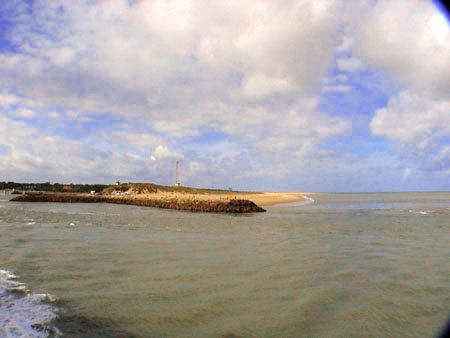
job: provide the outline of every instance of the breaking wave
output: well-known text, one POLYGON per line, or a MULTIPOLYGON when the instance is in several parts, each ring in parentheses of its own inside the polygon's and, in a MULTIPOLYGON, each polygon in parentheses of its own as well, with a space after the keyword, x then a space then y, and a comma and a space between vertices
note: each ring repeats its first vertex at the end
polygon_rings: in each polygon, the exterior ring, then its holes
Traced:
POLYGON ((52 295, 46 294, 35 294, 30 292, 25 284, 19 281, 13 273, 5 270, 0 270, 0 337, 35 337, 62 336, 61 332, 55 327, 50 324, 51 320, 56 318, 55 308, 53 304, 56 300, 52 295))

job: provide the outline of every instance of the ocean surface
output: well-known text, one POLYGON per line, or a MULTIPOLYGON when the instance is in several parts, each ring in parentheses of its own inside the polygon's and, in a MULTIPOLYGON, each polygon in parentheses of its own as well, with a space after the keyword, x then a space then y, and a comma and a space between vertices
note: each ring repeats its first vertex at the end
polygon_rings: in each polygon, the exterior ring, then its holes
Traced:
POLYGON ((193 213, 125 205, 97 204, 20 203, 8 201, 10 195, 0 195, 0 337, 42 337, 63 335, 69 337, 400 337, 435 337, 446 323, 450 313, 450 192, 435 193, 309 194, 306 202, 267 207, 268 213, 245 215, 193 213))

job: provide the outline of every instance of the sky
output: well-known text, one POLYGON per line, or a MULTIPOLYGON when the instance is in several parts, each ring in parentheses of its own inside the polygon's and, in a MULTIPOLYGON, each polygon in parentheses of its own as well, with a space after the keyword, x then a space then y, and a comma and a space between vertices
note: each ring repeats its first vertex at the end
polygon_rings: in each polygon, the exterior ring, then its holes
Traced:
POLYGON ((439 2, 423 0, 227 0, 219 1, 185 0, 9 0, 0 2, 0 181, 80 183, 149 182, 170 185, 174 183, 175 162, 179 161, 181 184, 187 186, 262 191, 369 192, 386 191, 450 191, 450 15, 439 2))

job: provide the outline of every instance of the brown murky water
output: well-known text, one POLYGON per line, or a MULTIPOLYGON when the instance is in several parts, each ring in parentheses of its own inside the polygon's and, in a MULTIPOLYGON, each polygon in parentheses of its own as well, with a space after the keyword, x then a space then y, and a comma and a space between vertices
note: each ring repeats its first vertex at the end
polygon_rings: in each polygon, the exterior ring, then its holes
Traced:
POLYGON ((122 205, 94 204, 13 203, 6 200, 11 196, 0 196, 0 269, 5 269, 0 286, 0 335, 28 334, 36 336, 48 334, 30 327, 32 321, 44 323, 57 316, 51 323, 66 336, 209 337, 331 337, 434 337, 445 323, 450 309, 450 193, 391 193, 387 194, 311 194, 312 202, 269 207, 267 213, 239 216, 183 212, 122 205), (5 284, 12 281, 23 282, 29 290, 28 296, 7 293, 5 284), (37 294, 51 294, 59 300, 54 303, 34 301, 37 294), (6 270, 17 275, 15 279, 5 277, 6 270))

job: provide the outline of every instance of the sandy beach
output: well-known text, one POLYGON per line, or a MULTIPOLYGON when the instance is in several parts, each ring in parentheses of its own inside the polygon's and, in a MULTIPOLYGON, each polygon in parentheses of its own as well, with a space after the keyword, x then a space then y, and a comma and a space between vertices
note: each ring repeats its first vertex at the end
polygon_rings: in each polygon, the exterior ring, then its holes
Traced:
POLYGON ((187 193, 171 192, 159 191, 155 193, 141 194, 133 195, 137 198, 147 199, 170 200, 174 199, 179 200, 225 201, 233 199, 240 199, 249 200, 260 206, 269 206, 284 203, 289 203, 302 201, 305 199, 300 192, 292 193, 294 192, 274 192, 252 193, 239 192, 237 193, 232 192, 228 194, 222 193, 187 193))
POLYGON ((243 195, 245 196, 240 195, 241 198, 248 199, 252 201, 256 204, 262 206, 269 206, 284 203, 300 202, 305 200, 301 193, 283 192, 275 192, 277 193, 272 192, 272 193, 253 194, 243 195))

